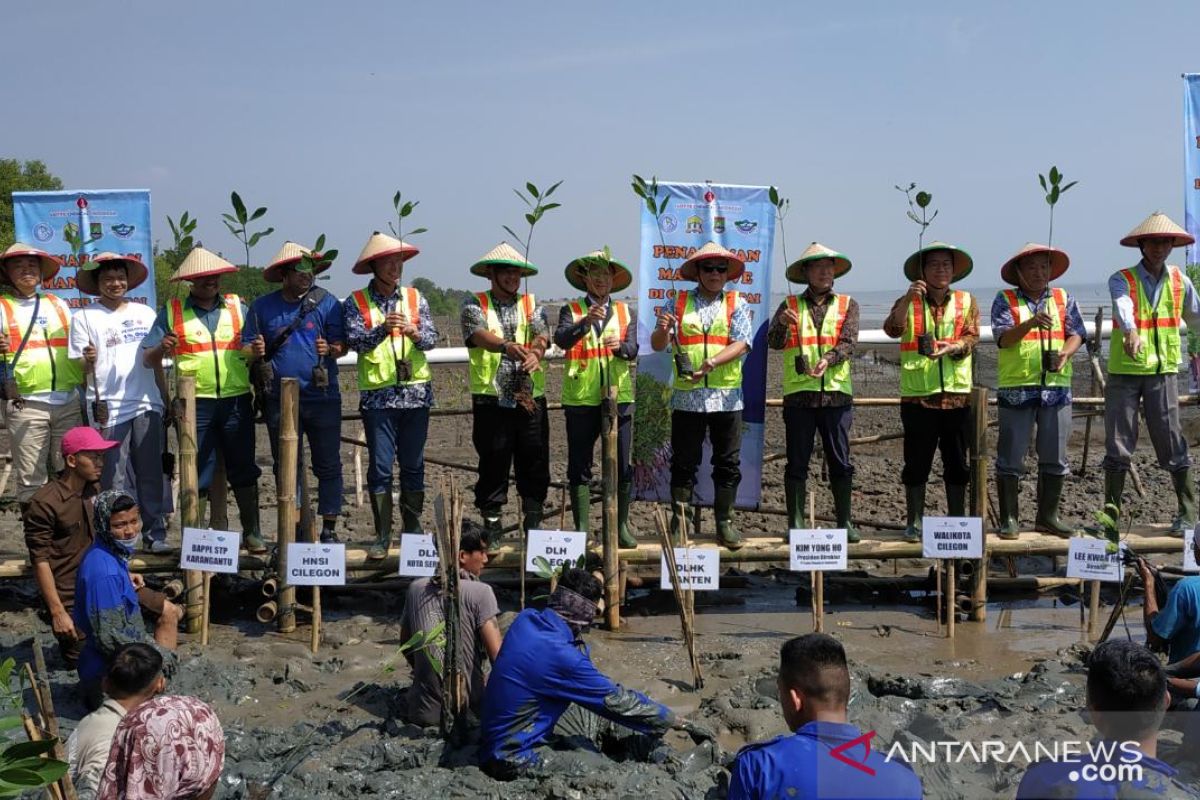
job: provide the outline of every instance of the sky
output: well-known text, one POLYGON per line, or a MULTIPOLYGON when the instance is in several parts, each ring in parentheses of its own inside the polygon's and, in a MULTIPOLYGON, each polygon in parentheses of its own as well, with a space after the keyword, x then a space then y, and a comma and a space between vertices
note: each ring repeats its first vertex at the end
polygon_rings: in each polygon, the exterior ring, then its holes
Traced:
MULTIPOLYGON (((1055 214, 1055 241, 1072 255, 1069 283, 1096 282, 1134 258, 1117 240, 1155 209, 1183 221, 1182 72, 1200 71, 1200 53, 1188 54, 1189 37, 1200 27, 1200 3, 1161 0, 1149 18, 1125 2, 753 2, 459 3, 245 1, 78 3, 6 0, 4 60, 0 157, 43 160, 71 189, 150 188, 157 240, 170 244, 166 216, 191 211, 204 246, 236 256, 241 248, 219 221, 236 189, 251 207, 265 205, 275 233, 257 246, 252 261, 265 264, 286 238, 310 245, 321 232, 341 253, 326 287, 342 295, 362 283, 349 269, 372 230, 387 230, 395 190, 421 203, 406 224, 430 229, 414 239, 423 252, 406 267, 406 279, 424 275, 443 287, 484 288, 467 267, 524 221, 513 187, 564 181, 534 235, 530 259, 542 269, 529 288, 544 298, 569 294, 562 270, 572 258, 605 245, 630 264, 637 263, 639 203, 629 187, 632 172, 667 180, 777 186, 792 202, 785 226, 790 258, 815 239, 850 255, 855 268, 838 283, 846 291, 903 289, 902 262, 916 247, 917 229, 895 184, 919 183, 940 213, 928 233, 967 248, 977 264, 965 287, 996 287, 1000 264, 1026 241, 1046 239, 1048 215, 1036 175, 1054 165, 1079 184, 1061 199, 1055 214)), ((776 233, 775 285, 784 279, 776 233)))

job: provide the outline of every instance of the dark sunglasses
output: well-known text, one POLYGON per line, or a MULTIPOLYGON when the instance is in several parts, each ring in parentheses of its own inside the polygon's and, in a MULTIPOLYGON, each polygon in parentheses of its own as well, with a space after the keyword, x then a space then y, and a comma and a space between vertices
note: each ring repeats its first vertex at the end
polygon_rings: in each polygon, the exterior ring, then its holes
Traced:
POLYGON ((721 263, 709 263, 701 263, 698 267, 700 271, 708 273, 728 273, 728 265, 721 263))

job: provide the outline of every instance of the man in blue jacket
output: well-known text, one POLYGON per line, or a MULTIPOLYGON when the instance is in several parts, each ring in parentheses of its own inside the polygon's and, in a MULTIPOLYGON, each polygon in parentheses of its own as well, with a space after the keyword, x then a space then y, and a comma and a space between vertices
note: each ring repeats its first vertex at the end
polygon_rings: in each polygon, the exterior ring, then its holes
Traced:
POLYGON ((731 772, 728 800, 832 798, 888 798, 894 800, 920 799, 923 791, 920 780, 905 763, 889 761, 884 754, 870 749, 870 736, 848 722, 850 679, 845 652, 841 644, 831 636, 815 633, 791 639, 782 646, 778 688, 784 719, 792 733, 743 748, 737 756, 731 772))

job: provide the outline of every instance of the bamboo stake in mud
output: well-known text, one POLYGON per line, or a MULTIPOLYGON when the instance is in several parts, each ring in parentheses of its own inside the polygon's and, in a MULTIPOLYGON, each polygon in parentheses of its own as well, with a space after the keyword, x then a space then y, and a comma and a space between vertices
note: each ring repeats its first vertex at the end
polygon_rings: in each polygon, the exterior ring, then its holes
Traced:
MULTIPOLYGON (((974 423, 972 448, 971 497, 971 514, 980 517, 985 527, 987 522, 988 496, 988 457, 987 440, 988 418, 988 390, 984 387, 977 387, 971 391, 971 403, 974 423)), ((985 538, 983 558, 974 566, 971 590, 972 607, 969 616, 970 621, 986 622, 988 559, 985 538)), ((955 594, 954 586, 948 593, 952 598, 955 594)))
POLYGON ((566 485, 560 487, 560 504, 558 530, 565 530, 567 503, 567 496, 566 485))
POLYGON ((526 577, 527 543, 528 531, 526 530, 525 519, 524 498, 518 498, 518 509, 520 516, 518 525, 519 539, 519 563, 520 589, 519 606, 520 610, 525 610, 526 590, 526 577))
MULTIPOLYGON (((362 448, 354 445, 353 450, 354 456, 353 460, 354 464, 355 484, 355 499, 357 507, 362 507, 364 499, 363 482, 362 457, 362 448)), ((356 434, 356 438, 365 439, 365 432, 361 432, 361 435, 356 434)), ((358 426, 360 431, 362 426, 358 426)))
POLYGON ((439 722, 441 735, 448 739, 461 730, 463 699, 458 643, 461 623, 459 597, 459 577, 457 560, 462 501, 452 481, 449 491, 449 501, 445 490, 436 498, 434 504, 436 527, 435 533, 439 550, 438 579, 442 587, 443 615, 445 622, 446 645, 443 649, 442 676, 442 711, 439 722))
MULTIPOLYGON (((40 703, 39 710, 46 724, 47 731, 56 741, 52 753, 55 759, 63 761, 67 760, 52 696, 48 673, 40 640, 35 636, 32 642, 34 661, 39 688, 37 693, 40 703)), ((69 800, 76 800, 77 797, 69 771, 59 781, 63 796, 69 800)))
POLYGON ((322 630, 321 590, 319 586, 312 586, 312 593, 311 620, 311 634, 310 647, 313 654, 318 653, 322 630))
POLYGON ((1099 623, 1098 619, 1100 607, 1100 583, 1097 579, 1090 582, 1088 627, 1088 635, 1090 639, 1095 637, 1099 623))
MULTIPOLYGON (((1104 312, 1103 306, 1098 306, 1094 321, 1094 335, 1086 339, 1086 347, 1089 355, 1094 352, 1098 355, 1100 351, 1100 343, 1104 312)), ((1084 442, 1079 475, 1082 479, 1086 474, 1088 465, 1092 423, 1092 416, 1088 415, 1085 423, 1084 442)), ((1091 389, 1089 394, 1096 396, 1098 388, 1097 375, 1093 368, 1091 375, 1091 389)))
MULTIPOLYGON (((179 440, 179 490, 182 527, 199 527, 199 500, 197 450, 195 377, 191 375, 179 375, 177 393, 182 405, 182 418, 177 421, 179 440)), ((185 607, 185 630, 190 634, 200 634, 202 625, 202 579, 200 571, 188 570, 185 574, 187 597, 185 607)))
MULTIPOLYGON (((810 590, 814 632, 823 632, 823 573, 813 569, 810 573, 810 590)), ((809 508, 808 512, 810 529, 816 529, 815 498, 814 494, 810 493, 808 497, 809 508)))
POLYGON ((603 536, 602 547, 604 574, 605 613, 607 628, 616 632, 620 626, 619 607, 620 603, 617 494, 619 477, 617 415, 617 387, 609 385, 602 400, 601 410, 603 484, 603 536))
POLYGON ((946 564, 947 570, 947 589, 944 594, 946 605, 947 637, 953 639, 955 636, 955 629, 957 613, 957 607, 954 589, 955 585, 956 571, 956 563, 954 559, 949 559, 946 564))
POLYGON ((205 648, 209 642, 210 604, 211 580, 212 574, 204 571, 202 579, 202 605, 200 639, 200 645, 205 648))
POLYGON ((277 485, 277 516, 278 558, 279 574, 284 579, 278 594, 278 613, 276 620, 280 632, 289 633, 295 630, 296 589, 287 582, 288 568, 288 545, 294 542, 297 517, 296 504, 296 491, 299 441, 298 434, 299 389, 297 378, 282 378, 280 384, 280 420, 278 450, 279 454, 277 485))
POLYGON ((943 564, 940 558, 935 561, 935 613, 937 632, 940 636, 942 629, 942 613, 943 585, 943 564))
POLYGON ((695 646, 694 629, 694 618, 689 608, 689 602, 681 585, 677 564, 675 560, 674 544, 671 540, 666 515, 661 506, 656 506, 654 510, 654 520, 662 544, 663 552, 671 582, 672 588, 679 610, 684 643, 687 651, 692 672, 694 690, 698 691, 703 688, 703 678, 695 646))

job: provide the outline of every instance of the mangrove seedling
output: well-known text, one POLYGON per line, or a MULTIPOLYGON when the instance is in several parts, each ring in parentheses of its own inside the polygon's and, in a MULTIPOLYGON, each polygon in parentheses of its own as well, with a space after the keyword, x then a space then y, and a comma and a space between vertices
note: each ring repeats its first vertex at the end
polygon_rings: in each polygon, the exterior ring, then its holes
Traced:
MULTIPOLYGON (((665 212, 669 201, 669 195, 665 195, 659 203, 659 188, 656 176, 653 176, 649 184, 639 175, 633 174, 632 189, 644 202, 649 212, 654 216, 663 252, 668 264, 672 297, 678 296, 674 278, 675 271, 669 250, 666 245, 662 224, 662 216, 665 212)), ((690 359, 682 350, 679 344, 677 323, 676 328, 671 335, 674 362, 676 373, 681 377, 691 377, 693 371, 690 359)))
POLYGON ((561 180, 542 192, 531 182, 526 182, 525 187, 529 196, 523 193, 518 188, 512 191, 525 203, 530 210, 524 215, 529 227, 528 233, 523 240, 507 225, 502 226, 507 233, 523 248, 525 261, 529 263, 529 258, 532 235, 536 224, 541 219, 545 212, 561 206, 560 202, 545 202, 561 184, 561 180))
POLYGON ((926 191, 918 189, 916 182, 910 182, 907 188, 897 185, 893 188, 905 194, 909 207, 907 217, 919 226, 918 241, 918 252, 923 246, 923 237, 928 227, 937 216, 938 212, 935 208, 932 213, 928 215, 928 208, 932 200, 932 194, 926 191), (920 210, 920 216, 916 213, 920 210))
MULTIPOLYGON (((401 191, 397 190, 393 197, 393 204, 396 220, 395 224, 389 221, 389 228, 397 239, 404 241, 403 226, 404 219, 411 215, 420 201, 416 200, 403 201, 401 191)), ((410 231, 406 234, 411 237, 426 232, 428 228, 420 227, 410 231)))
POLYGON ((20 714, 24 712, 23 683, 14 689, 12 684, 14 676, 23 674, 16 669, 15 658, 9 657, 0 662, 0 690, 3 694, 3 704, 7 706, 5 715, 0 716, 0 744, 3 748, 0 752, 0 798, 20 796, 32 790, 48 786, 61 779, 68 769, 68 764, 53 758, 51 754, 58 743, 58 739, 50 737, 36 741, 24 741, 10 742, 9 731, 23 729, 24 722, 20 714))
POLYGON ((339 252, 337 249, 324 250, 326 238, 322 232, 318 237, 310 253, 303 254, 300 261, 300 271, 308 271, 316 275, 317 270, 323 269, 332 264, 339 252))
POLYGON ((1039 173, 1038 177, 1040 185, 1045 194, 1045 199, 1049 207, 1049 232, 1046 246, 1052 246, 1054 213, 1055 207, 1061 196, 1063 194, 1079 182, 1073 181, 1064 185, 1062 183, 1063 175, 1055 165, 1049 169, 1048 177, 1039 173))
POLYGON ((248 213, 247 207, 237 192, 233 191, 230 196, 234 214, 223 213, 222 217, 225 225, 232 235, 243 244, 245 251, 245 266, 250 267, 250 250, 257 242, 273 233, 273 227, 269 227, 264 230, 252 233, 248 229, 249 223, 261 219, 267 212, 267 207, 259 207, 252 213, 248 213))
POLYGON ((191 216, 186 209, 176 223, 168 214, 167 219, 173 238, 172 249, 180 259, 193 248, 194 242, 193 234, 197 225, 197 220, 191 216))

